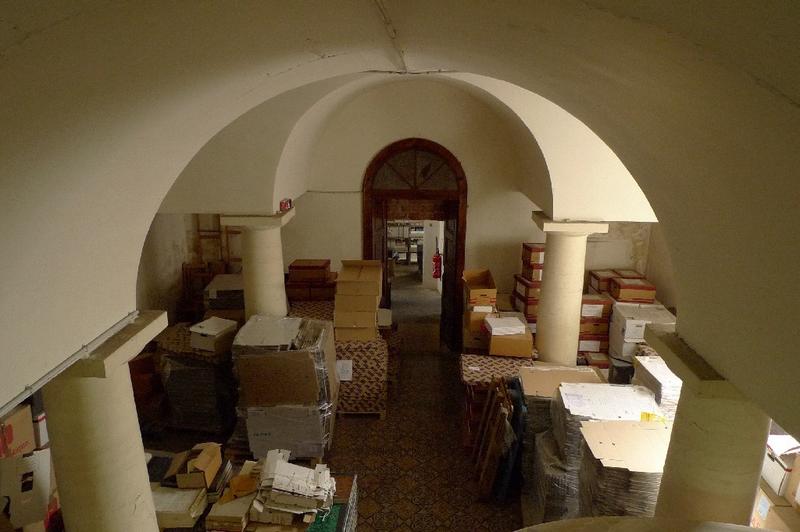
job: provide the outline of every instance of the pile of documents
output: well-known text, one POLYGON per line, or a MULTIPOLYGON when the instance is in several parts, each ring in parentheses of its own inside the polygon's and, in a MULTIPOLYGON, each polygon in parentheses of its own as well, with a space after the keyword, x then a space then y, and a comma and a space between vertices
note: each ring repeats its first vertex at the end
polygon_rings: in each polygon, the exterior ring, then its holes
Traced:
POLYGON ((330 510, 335 490, 335 483, 327 466, 323 464, 318 465, 313 469, 289 463, 290 452, 286 450, 274 450, 269 450, 260 474, 258 490, 250 508, 249 518, 251 522, 282 525, 290 525, 298 523, 313 523, 318 512, 330 510))

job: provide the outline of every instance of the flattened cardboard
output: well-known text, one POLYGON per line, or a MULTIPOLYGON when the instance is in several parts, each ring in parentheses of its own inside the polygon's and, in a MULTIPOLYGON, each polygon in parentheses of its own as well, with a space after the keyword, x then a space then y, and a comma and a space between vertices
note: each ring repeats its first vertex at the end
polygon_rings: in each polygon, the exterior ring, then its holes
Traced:
POLYGON ((668 422, 616 421, 582 421, 581 432, 594 457, 600 461, 604 467, 625 469, 632 472, 653 473, 662 473, 671 435, 672 425, 668 422))
POLYGON ((337 280, 337 295, 375 295, 380 296, 382 292, 382 266, 380 261, 374 260, 342 260, 342 267, 337 280))
POLYGON ((576 383, 603 383, 603 380, 594 369, 587 367, 567 367, 544 365, 538 363, 532 367, 526 367, 520 368, 519 373, 524 395, 537 397, 552 398, 560 385, 565 382, 576 383))
POLYGON ((462 278, 464 286, 465 309, 468 310, 477 305, 496 305, 497 297, 497 289, 490 270, 486 269, 477 269, 473 270, 464 270, 462 278))

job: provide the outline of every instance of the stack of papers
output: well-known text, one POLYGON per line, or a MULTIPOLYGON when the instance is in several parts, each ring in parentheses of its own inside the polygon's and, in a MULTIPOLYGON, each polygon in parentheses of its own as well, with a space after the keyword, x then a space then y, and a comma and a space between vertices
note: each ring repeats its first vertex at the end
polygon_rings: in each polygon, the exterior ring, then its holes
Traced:
POLYGON ((634 357, 634 375, 632 383, 644 386, 651 390, 654 394, 657 402, 668 419, 673 421, 679 399, 682 386, 682 380, 670 370, 662 358, 657 356, 640 356, 634 357))
POLYGON ((519 319, 515 317, 494 317, 486 316, 485 321, 488 330, 491 335, 496 336, 512 335, 521 334, 525 334, 527 325, 519 319))
POLYGON ((319 510, 328 509, 332 506, 335 489, 335 483, 327 466, 323 464, 318 465, 313 469, 289 463, 289 450, 269 450, 260 475, 258 490, 250 510, 250 521, 269 524, 290 525, 297 522, 308 523, 313 522, 319 510))

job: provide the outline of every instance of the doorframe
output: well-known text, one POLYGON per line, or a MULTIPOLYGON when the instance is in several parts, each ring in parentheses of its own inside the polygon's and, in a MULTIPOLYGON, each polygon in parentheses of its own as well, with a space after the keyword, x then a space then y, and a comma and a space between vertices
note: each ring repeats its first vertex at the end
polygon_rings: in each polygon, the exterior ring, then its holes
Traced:
POLYGON ((467 193, 467 181, 462 165, 456 157, 445 147, 433 141, 421 138, 407 138, 392 143, 380 150, 371 160, 365 171, 362 188, 362 255, 364 259, 385 259, 380 257, 373 257, 374 245, 373 225, 372 221, 377 206, 392 199, 446 200, 458 202, 456 246, 456 269, 454 273, 456 280, 455 308, 460 309, 463 302, 459 294, 463 293, 462 278, 465 264, 467 193), (392 157, 399 153, 412 149, 416 149, 431 152, 442 158, 456 176, 457 190, 374 190, 372 185, 378 170, 392 157))

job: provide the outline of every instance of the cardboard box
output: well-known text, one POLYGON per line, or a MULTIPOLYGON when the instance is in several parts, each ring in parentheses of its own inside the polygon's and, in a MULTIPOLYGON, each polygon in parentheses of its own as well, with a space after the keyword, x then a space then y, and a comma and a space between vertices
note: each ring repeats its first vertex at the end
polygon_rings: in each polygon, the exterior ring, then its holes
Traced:
POLYGON ((380 296, 376 295, 350 295, 336 294, 334 301, 335 301, 335 309, 338 311, 376 311, 380 303, 380 296))
POLYGON ((525 315, 527 321, 536 321, 538 314, 538 300, 528 301, 515 292, 514 297, 514 309, 519 312, 525 315))
POLYGON ((238 325, 236 321, 220 318, 215 316, 198 323, 190 327, 191 336, 190 339, 191 348, 218 353, 223 353, 230 350, 238 325))
POLYGON ((620 322, 612 320, 610 324, 609 337, 609 354, 614 358, 632 362, 638 350, 639 342, 633 342, 625 341, 620 322))
POLYGON ((469 310, 478 305, 490 305, 495 306, 497 301, 497 289, 490 270, 486 269, 478 269, 476 270, 464 270, 462 278, 464 287, 465 310, 469 310))
POLYGON ((346 311, 335 308, 334 315, 334 327, 339 328, 373 328, 377 327, 377 308, 370 311, 346 311))
POLYGON ((532 281, 525 278, 520 275, 515 275, 515 293, 524 299, 529 302, 538 301, 541 293, 541 281, 532 281))
POLYGON ((543 276, 543 264, 523 264, 521 276, 526 279, 532 281, 541 281, 543 276))
POLYGON ((365 295, 382 296, 382 266, 380 261, 376 260, 342 260, 342 267, 337 279, 337 284, 336 295, 365 295))
POLYGON ((595 367, 601 369, 609 369, 610 365, 610 359, 607 353, 601 352, 583 352, 581 354, 584 360, 586 361, 588 366, 595 367))
POLYGON ((757 494, 751 519, 750 526, 755 528, 766 529, 784 532, 789 532, 800 530, 800 516, 790 507, 790 503, 775 493, 766 483, 762 481, 757 494))
POLYGON ((599 293, 608 292, 609 290, 608 284, 611 279, 617 276, 616 271, 609 269, 604 270, 594 270, 589 272, 589 286, 599 293))
POLYGON ((586 367, 565 367, 553 365, 546 365, 537 363, 532 367, 523 367, 518 370, 524 395, 538 397, 553 398, 556 390, 563 383, 603 383, 604 381, 594 369, 586 367))
POLYGON ((614 277, 608 281, 608 292, 615 300, 623 302, 654 303, 656 294, 656 289, 654 285, 645 279, 627 279, 618 277, 614 277))
POLYGON ((288 268, 288 276, 290 282, 296 282, 325 283, 328 279, 330 271, 330 259, 297 259, 290 264, 288 268))
POLYGON ((352 327, 348 328, 335 328, 336 341, 368 341, 376 339, 378 336, 378 331, 377 327, 369 327, 357 328, 352 327))
POLYGON ((676 324, 676 317, 661 304, 645 304, 615 303, 612 318, 612 328, 616 328, 622 336, 623 340, 629 342, 643 342, 646 324, 658 324, 662 326, 674 328, 676 324))
POLYGON ((15 529, 45 520, 48 514, 49 503, 54 489, 52 482, 51 455, 49 449, 33 451, 29 456, 17 456, 0 460, 0 498, 5 506, 5 499, 8 498, 11 523, 15 529))
POLYGON ((489 345, 489 336, 482 330, 474 332, 470 331, 466 325, 462 330, 462 346, 464 350, 471 350, 484 351, 488 349, 489 345))
POLYGON ((614 302, 607 294, 585 294, 582 296, 581 315, 582 318, 608 318, 611 314, 612 309, 614 302))
POLYGON ((31 452, 36 448, 36 443, 32 417, 30 406, 26 404, 21 404, 16 407, 8 414, 0 420, 0 458, 18 457, 31 452))
POLYGON ((770 435, 768 438, 764 461, 762 467, 762 477, 768 486, 779 496, 783 497, 787 492, 790 475, 794 466, 796 457, 800 451, 800 444, 796 439, 789 435, 770 435))
POLYGON ((580 334, 601 335, 608 335, 609 331, 609 323, 608 319, 586 318, 582 318, 580 321, 580 334))
POLYGON ((473 310, 464 312, 464 327, 469 330, 470 333, 480 333, 483 329, 483 322, 487 315, 491 314, 491 312, 484 312, 473 310))
POLYGON ((212 483, 222 463, 221 448, 220 444, 211 442, 197 444, 189 451, 178 453, 174 458, 165 476, 165 481, 174 476, 178 488, 184 489, 197 488, 208 488, 212 483))
POLYGON ((579 343, 578 352, 608 352, 609 346, 609 339, 608 335, 602 334, 579 334, 579 343))
POLYGON ((646 277, 637 271, 632 269, 620 269, 616 268, 612 270, 618 275, 615 276, 628 279, 643 279, 646 277))
POLYGON ((523 264, 544 264, 545 247, 545 243, 522 243, 522 260, 523 264))
POLYGON ((305 458, 322 457, 329 446, 331 438, 333 414, 329 411, 322 412, 318 406, 279 405, 272 407, 248 408, 246 422, 250 449, 256 459, 264 458, 270 449, 285 449, 290 451, 292 458, 305 458))
MULTIPOLYGON (((298 318, 273 318, 262 316, 252 316, 248 322, 240 331, 234 343, 234 350, 266 349, 258 354, 236 355, 235 362, 240 386, 239 403, 241 407, 260 406, 270 406, 280 404, 296 404, 317 405, 326 392, 320 389, 319 376, 316 365, 317 358, 324 359, 329 397, 334 397, 338 391, 339 382, 336 376, 336 353, 332 323, 313 320, 307 320, 320 330, 315 342, 304 349, 270 350, 269 344, 288 340, 268 331, 270 324, 277 326, 281 324, 297 326, 305 321, 298 318), (260 321, 267 322, 260 326, 260 321)), ((289 336, 297 334, 298 328, 288 331, 289 336)))
POLYGON ((533 335, 529 329, 525 333, 512 335, 492 335, 489 340, 489 355, 512 357, 532 358, 533 354, 533 335))

